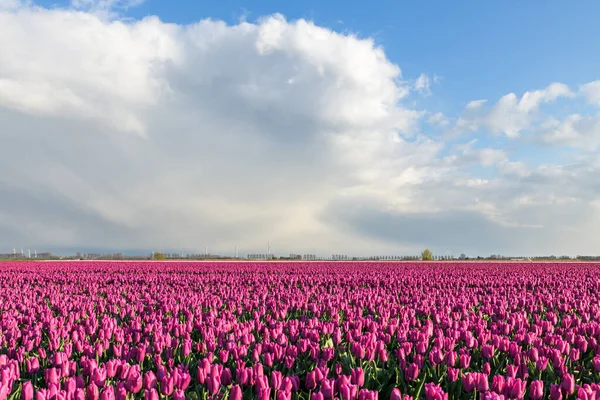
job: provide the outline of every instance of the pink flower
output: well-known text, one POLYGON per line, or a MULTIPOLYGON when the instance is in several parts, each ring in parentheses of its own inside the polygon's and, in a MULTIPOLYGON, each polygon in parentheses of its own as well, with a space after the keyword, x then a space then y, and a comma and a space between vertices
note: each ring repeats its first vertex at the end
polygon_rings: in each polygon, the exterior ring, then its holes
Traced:
POLYGON ((306 389, 310 390, 314 390, 315 389, 317 384, 316 377, 316 371, 312 371, 307 373, 305 381, 305 385, 306 389))
POLYGON ((598 356, 594 357, 593 362, 594 368, 596 372, 600 372, 600 355, 596 355, 598 356))
POLYGON ((98 400, 99 398, 99 389, 94 383, 90 383, 87 388, 86 391, 86 400, 98 400))
POLYGON ((358 367, 351 371, 351 380, 352 384, 362 387, 363 386, 365 381, 365 377, 363 369, 359 367, 358 367))
POLYGON ((276 390, 279 390, 281 386, 283 380, 282 375, 280 371, 272 371, 271 376, 271 387, 276 390))
POLYGON ((391 393, 390 400, 402 400, 402 396, 400 391, 401 390, 397 388, 393 388, 391 393))
POLYGON ((415 363, 411 363, 408 367, 405 374, 405 378, 409 381, 414 381, 412 380, 418 379, 417 378, 419 374, 419 368, 415 363))
POLYGON ((559 385, 551 384, 550 396, 551 400, 562 400, 562 394, 561 389, 559 385))
POLYGON ((474 391, 476 386, 475 377, 474 373, 468 373, 462 376, 463 390, 468 393, 472 392, 474 391))
POLYGON ((34 396, 34 389, 33 385, 30 381, 26 381, 23 385, 22 388, 21 400, 33 400, 34 396))
POLYGON ((573 375, 566 373, 563 377, 561 383, 561 387, 562 391, 568 395, 569 395, 575 392, 575 380, 573 376, 573 375))
POLYGON ((461 369, 469 368, 471 357, 466 354, 462 354, 459 359, 459 364, 461 369))
POLYGON ((460 371, 460 369, 456 368, 448 367, 447 374, 448 372, 448 380, 451 382, 456 382, 458 379, 460 371))
POLYGON ((530 385, 530 398, 533 400, 537 400, 542 399, 544 390, 544 385, 543 381, 539 380, 535 380, 537 381, 533 381, 530 385))
POLYGON ((484 358, 489 359, 493 358, 494 356, 495 350, 493 345, 489 345, 487 344, 482 346, 482 354, 484 358))
POLYGON ((239 385, 235 385, 231 388, 228 400, 242 400, 243 394, 240 386, 239 385))
POLYGON ((104 389, 100 395, 100 400, 115 400, 114 389, 112 386, 109 386, 105 388, 104 389))
POLYGON ((548 363, 548 358, 546 357, 541 356, 537 359, 536 364, 536 370, 540 371, 544 371, 547 367, 548 363))
POLYGON ((269 400, 271 391, 271 388, 262 388, 257 391, 257 399, 260 400, 269 400))
POLYGON ((425 386, 425 396, 426 400, 447 400, 448 398, 448 394, 444 392, 442 388, 440 386, 433 383, 426 383, 425 386))
POLYGON ((144 399, 147 400, 159 400, 159 396, 157 390, 153 388, 149 390, 146 389, 144 392, 144 399))

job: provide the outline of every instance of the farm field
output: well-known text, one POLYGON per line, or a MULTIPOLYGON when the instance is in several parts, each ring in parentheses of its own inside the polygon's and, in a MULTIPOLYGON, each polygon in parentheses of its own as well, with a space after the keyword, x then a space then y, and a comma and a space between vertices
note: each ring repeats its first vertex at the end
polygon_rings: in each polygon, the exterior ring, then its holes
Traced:
POLYGON ((0 399, 273 399, 277 400, 374 399, 600 399, 600 264, 562 263, 284 263, 39 262, 35 263, 0 263, 0 399))

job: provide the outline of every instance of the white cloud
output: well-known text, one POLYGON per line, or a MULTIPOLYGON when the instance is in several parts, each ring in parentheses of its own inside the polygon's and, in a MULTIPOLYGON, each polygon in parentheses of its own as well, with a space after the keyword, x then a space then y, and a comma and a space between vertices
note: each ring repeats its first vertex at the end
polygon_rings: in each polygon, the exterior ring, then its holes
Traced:
POLYGON ((538 108, 541 103, 553 102, 560 97, 566 97, 573 98, 574 94, 567 85, 560 83, 551 83, 546 89, 533 91, 534 92, 527 92, 523 95, 518 104, 518 109, 526 113, 530 112, 538 108))
POLYGON ((454 146, 450 155, 445 157, 443 160, 447 165, 462 166, 474 164, 488 167, 495 166, 508 161, 506 153, 502 149, 486 148, 474 148, 478 140, 474 139, 469 142, 454 146))
POLYGON ((537 132, 539 139, 545 143, 557 146, 566 146, 591 150, 597 150, 600 145, 600 116, 585 116, 577 114, 570 114, 562 120, 550 119, 539 128, 537 132))
MULTIPOLYGON (((3 141, 9 147, 25 148, 37 161, 34 165, 17 156, 3 158, 3 180, 24 196, 55 198, 57 211, 51 214, 31 214, 30 218, 62 226, 63 237, 52 235, 55 243, 143 246, 153 244, 198 246, 199 242, 214 241, 227 250, 235 244, 255 249, 268 239, 288 248, 317 247, 354 240, 319 221, 319 211, 338 194, 358 186, 381 197, 426 177, 427 164, 438 150, 430 141, 410 143, 400 139, 389 141, 389 132, 411 136, 424 112, 405 109, 397 104, 411 90, 402 83, 400 71, 371 40, 342 35, 303 20, 289 22, 279 15, 229 26, 221 21, 204 20, 188 26, 165 24, 153 16, 136 22, 109 21, 91 12, 26 8, 0 14, 0 113, 3 141), (100 236, 73 219, 58 220, 63 211, 79 209, 91 218, 129 236, 100 236), (395 180, 392 191, 385 188, 390 178, 395 180)), ((32 241, 43 241, 46 236, 27 233, 32 241)), ((4 215, 5 223, 18 230, 8 215, 4 215)), ((15 198, 11 208, 28 203, 15 198)))
POLYGON ((510 177, 516 176, 517 177, 525 177, 530 175, 529 169, 525 163, 520 161, 513 161, 502 164, 500 169, 502 173, 510 177))
POLYGON ((454 132, 475 132, 482 129, 495 134, 503 134, 510 138, 515 138, 520 136, 522 132, 530 128, 539 118, 538 111, 541 104, 554 102, 561 97, 573 98, 574 94, 567 86, 561 83, 553 83, 544 89, 524 93, 520 99, 515 93, 510 93, 502 97, 491 108, 485 108, 487 100, 475 100, 467 104, 463 113, 459 118, 454 128, 454 132))
POLYGON ((443 113, 439 112, 433 114, 427 119, 427 123, 434 126, 441 127, 445 127, 449 125, 449 122, 447 118, 443 113))
POLYGON ((466 105, 466 109, 472 110, 479 109, 484 106, 487 102, 487 100, 483 99, 478 100, 471 101, 466 105))
POLYGON ((595 81, 585 84, 581 85, 580 90, 586 97, 590 104, 600 106, 600 80, 595 81))
POLYGON ((425 74, 421 74, 416 80, 414 84, 414 90, 421 93, 425 95, 430 95, 431 93, 431 82, 430 78, 426 75, 425 74))

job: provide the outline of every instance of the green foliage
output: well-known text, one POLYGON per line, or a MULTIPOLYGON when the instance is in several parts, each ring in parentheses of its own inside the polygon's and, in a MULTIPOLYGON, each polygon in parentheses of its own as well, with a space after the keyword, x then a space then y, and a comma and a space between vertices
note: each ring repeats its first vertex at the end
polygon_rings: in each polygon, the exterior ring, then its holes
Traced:
POLYGON ((153 255, 153 259, 156 260, 166 260, 166 256, 163 254, 159 252, 155 252, 153 255))
POLYGON ((429 249, 425 249, 421 254, 422 260, 426 261, 430 261, 433 260, 433 255, 432 253, 429 249))

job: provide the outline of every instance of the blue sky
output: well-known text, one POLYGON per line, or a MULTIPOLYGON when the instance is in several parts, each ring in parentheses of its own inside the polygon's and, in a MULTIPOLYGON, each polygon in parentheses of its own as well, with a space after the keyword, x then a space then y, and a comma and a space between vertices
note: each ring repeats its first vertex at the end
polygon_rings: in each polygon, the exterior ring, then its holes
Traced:
POLYGON ((126 9, 122 5, 139 1, 118 0, 0 1, 0 123, 0 139, 9 147, 28 149, 34 164, 11 153, 0 162, 0 194, 8 205, 0 214, 0 245, 58 248, 133 249, 172 248, 232 250, 260 251, 268 240, 281 252, 411 254, 425 245, 443 253, 588 253, 596 250, 592 232, 600 233, 600 50, 600 1, 382 1, 208 2, 147 0, 126 9), (383 54, 367 41, 372 38, 383 54))

